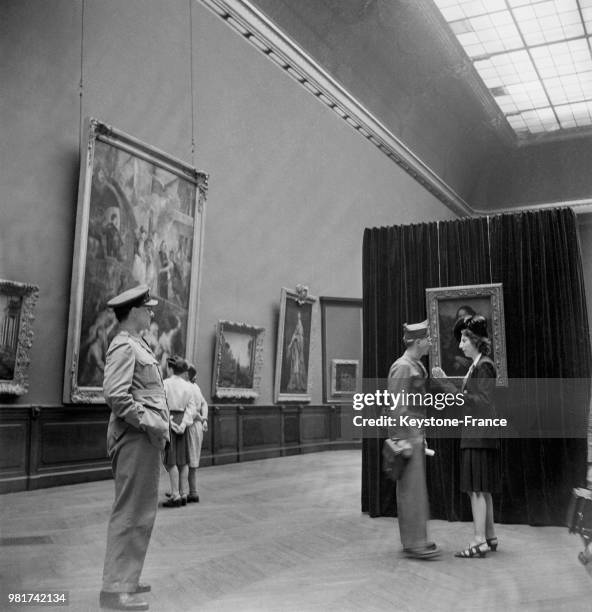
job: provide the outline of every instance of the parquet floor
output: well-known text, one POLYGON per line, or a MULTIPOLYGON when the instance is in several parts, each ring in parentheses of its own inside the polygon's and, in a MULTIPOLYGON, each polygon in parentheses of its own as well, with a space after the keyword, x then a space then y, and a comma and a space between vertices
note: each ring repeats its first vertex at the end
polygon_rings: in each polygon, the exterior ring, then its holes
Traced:
MULTIPOLYGON (((371 519, 360 513, 360 452, 355 450, 312 454, 206 468, 201 471, 200 502, 178 509, 160 509, 142 578, 154 586, 147 598, 153 611, 261 611, 434 611, 503 610, 591 612, 592 608, 592 577, 576 559, 581 540, 564 529, 501 525, 499 529, 500 550, 484 559, 466 560, 454 559, 451 552, 468 539, 470 524, 432 521, 430 534, 446 551, 441 560, 425 562, 403 559, 394 518, 371 519)), ((0 496, 1 538, 20 538, 0 547, 0 572, 4 599, 6 590, 67 589, 70 595, 69 609, 76 612, 97 611, 107 522, 113 495, 111 480, 0 496)), ((168 485, 164 470, 160 481, 163 494, 168 485)), ((3 599, 0 610, 10 609, 3 599)))

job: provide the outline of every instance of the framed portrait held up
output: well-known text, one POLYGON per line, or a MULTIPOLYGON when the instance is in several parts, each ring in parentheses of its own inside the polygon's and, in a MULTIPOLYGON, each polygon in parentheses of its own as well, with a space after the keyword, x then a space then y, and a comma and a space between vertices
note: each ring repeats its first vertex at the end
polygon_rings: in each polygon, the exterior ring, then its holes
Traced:
POLYGON ((213 371, 212 394, 219 398, 257 398, 259 394, 263 361, 263 346, 264 328, 251 326, 246 324, 222 320, 218 322, 217 326, 215 356, 213 371))
POLYGON ((331 392, 332 396, 349 397, 353 395, 357 388, 359 372, 359 360, 353 360, 333 359, 331 365, 331 392))
POLYGON ((113 311, 106 306, 108 300, 126 289, 145 283, 159 303, 153 309, 155 316, 144 337, 158 358, 165 376, 167 357, 174 354, 191 355, 196 334, 203 228, 203 211, 207 188, 207 176, 189 165, 91 117, 86 122, 83 140, 75 237, 63 401, 73 403, 103 403, 102 383, 107 347, 117 332, 117 323, 113 311))
POLYGON ((297 284, 295 292, 282 287, 281 295, 276 361, 274 393, 276 402, 286 402, 290 401, 305 402, 310 402, 309 363, 312 323, 312 309, 316 298, 308 294, 308 288, 297 284))
POLYGON ((32 346, 34 332, 33 331, 34 311, 39 295, 39 288, 35 285, 0 279, 0 394, 23 395, 28 391, 28 370, 30 362, 30 350, 32 346))
POLYGON ((361 384, 362 344, 362 300, 357 298, 332 297, 320 296, 322 345, 323 389, 323 399, 324 403, 342 404, 347 403, 353 393, 361 384))
POLYGON ((432 341, 430 348, 430 368, 441 367, 449 378, 462 380, 472 363, 460 350, 459 345, 453 333, 455 322, 460 318, 467 315, 481 315, 486 318, 488 335, 491 342, 492 353, 490 356, 495 365, 497 373, 496 385, 501 386, 508 386, 505 335, 505 328, 502 283, 495 284, 458 286, 426 289, 426 300, 430 334, 432 341))

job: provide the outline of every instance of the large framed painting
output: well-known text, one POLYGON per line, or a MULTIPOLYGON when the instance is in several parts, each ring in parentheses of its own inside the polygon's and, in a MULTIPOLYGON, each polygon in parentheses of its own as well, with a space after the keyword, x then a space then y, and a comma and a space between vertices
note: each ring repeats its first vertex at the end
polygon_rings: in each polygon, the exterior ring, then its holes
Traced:
POLYGON ((30 362, 30 352, 32 345, 34 333, 33 329, 34 313, 39 294, 39 288, 35 285, 0 279, 0 394, 23 395, 28 391, 28 370, 30 362))
POLYGON ((470 361, 460 350, 453 333, 455 322, 462 316, 478 314, 483 316, 487 319, 488 335, 492 343, 492 357, 497 371, 497 386, 508 386, 507 373, 503 296, 502 283, 495 284, 431 288, 426 289, 426 299, 430 333, 432 340, 430 351, 430 367, 440 366, 448 376, 454 379, 462 380, 471 365, 470 361))
POLYGON ((242 398, 253 399, 258 397, 260 385, 263 360, 263 348, 264 328, 251 326, 246 324, 222 320, 218 322, 217 327, 212 389, 214 397, 223 398, 242 398))
POLYGON ((311 339, 313 305, 317 298, 308 294, 308 288, 297 284, 295 292, 283 287, 281 291, 281 296, 276 359, 274 394, 276 402, 310 402, 309 363, 311 339))
POLYGON ((203 212, 207 188, 207 176, 194 168, 110 126, 91 118, 86 121, 83 139, 73 263, 64 391, 64 401, 74 403, 103 403, 102 382, 106 351, 118 328, 113 312, 105 306, 108 300, 122 291, 140 284, 147 284, 152 295, 158 299, 154 319, 145 335, 166 373, 166 358, 172 354, 192 356, 196 334, 203 227, 203 212))
POLYGON ((362 359, 363 346, 362 341, 362 300, 358 298, 332 297, 320 296, 322 347, 323 386, 323 399, 324 403, 345 404, 351 397, 353 392, 361 385, 362 359))

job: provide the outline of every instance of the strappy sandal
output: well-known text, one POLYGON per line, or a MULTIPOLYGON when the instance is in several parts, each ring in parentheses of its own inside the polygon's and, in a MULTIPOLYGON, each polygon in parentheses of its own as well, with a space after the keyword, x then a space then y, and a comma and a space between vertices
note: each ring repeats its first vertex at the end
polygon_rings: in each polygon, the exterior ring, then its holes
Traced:
POLYGON ((486 538, 486 542, 490 550, 490 551, 494 552, 497 550, 498 546, 498 540, 496 536, 495 536, 491 538, 486 538))
POLYGON ((486 542, 482 542, 474 546, 470 546, 463 550, 455 553, 454 557, 463 558, 473 558, 477 557, 482 558, 486 556, 488 550, 488 546, 486 542))

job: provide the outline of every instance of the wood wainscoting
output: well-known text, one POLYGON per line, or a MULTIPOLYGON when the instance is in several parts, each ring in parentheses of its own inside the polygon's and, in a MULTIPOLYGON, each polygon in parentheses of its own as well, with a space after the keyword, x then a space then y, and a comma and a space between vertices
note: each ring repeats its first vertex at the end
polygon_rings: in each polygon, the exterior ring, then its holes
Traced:
MULTIPOLYGON (((109 411, 105 405, 72 406, 0 405, 0 493, 19 491, 105 479, 111 477, 110 463, 106 455, 106 433, 109 411)), ((335 449, 357 448, 361 446, 360 439, 354 436, 350 406, 328 405, 270 405, 216 404, 209 407, 209 430, 204 437, 201 466, 215 465, 335 449)))

